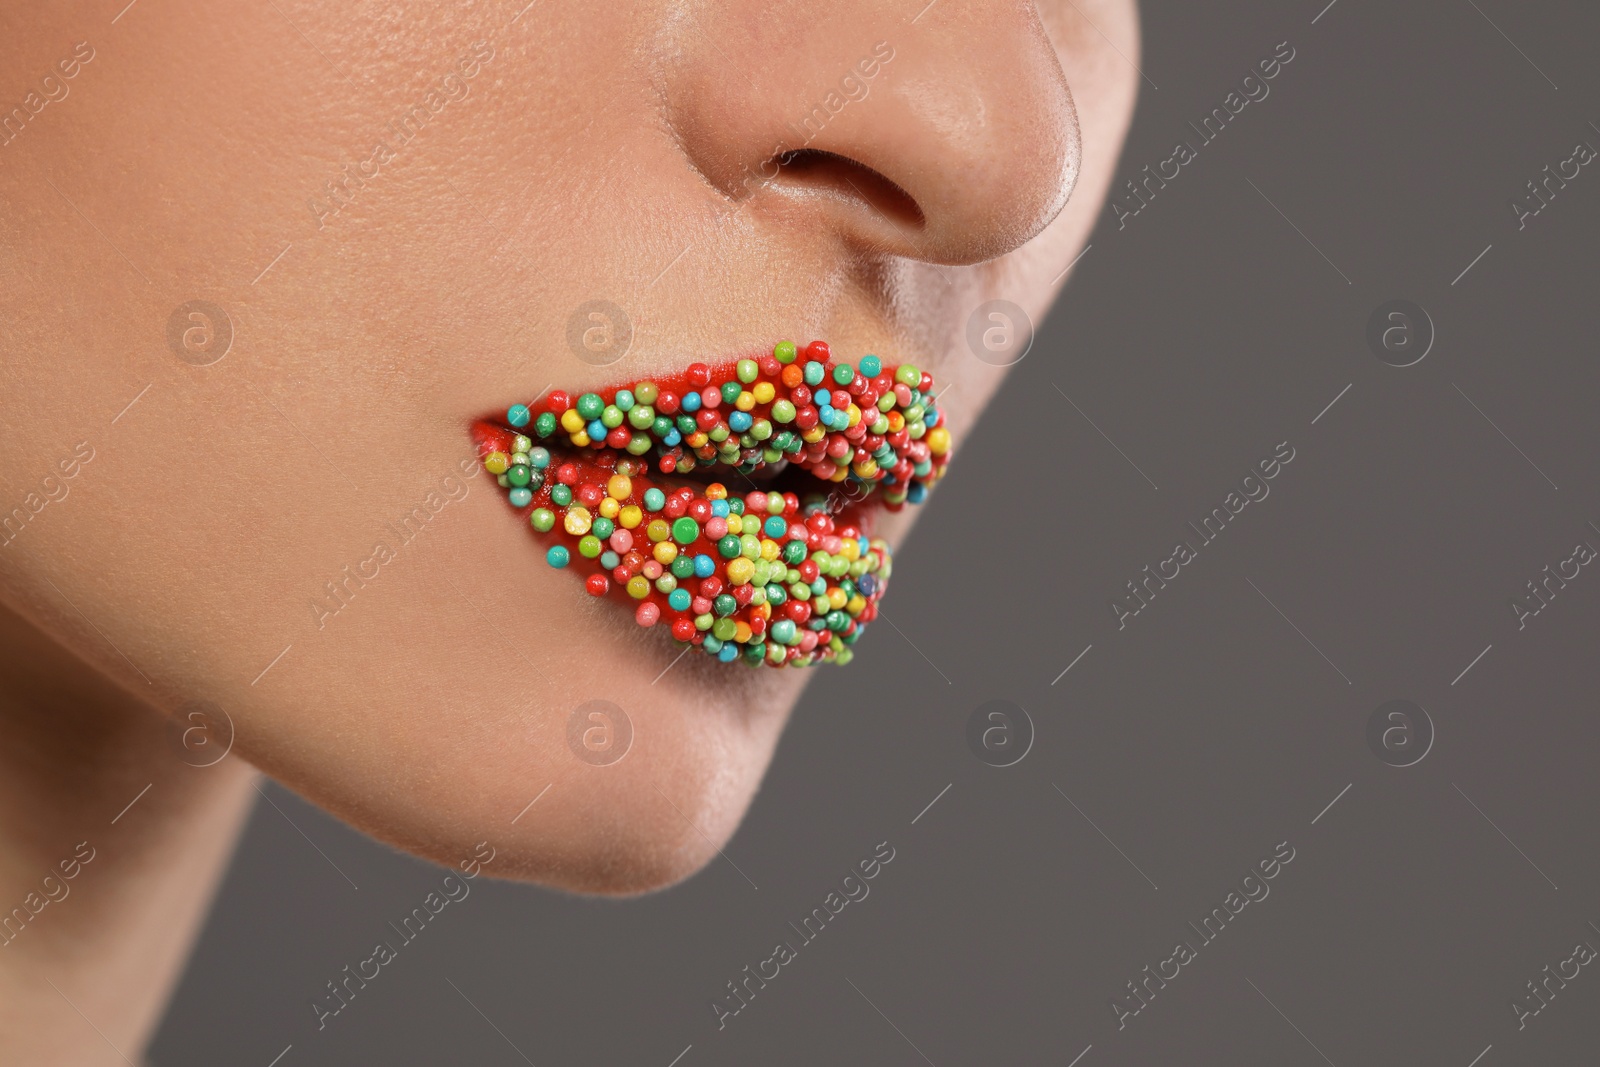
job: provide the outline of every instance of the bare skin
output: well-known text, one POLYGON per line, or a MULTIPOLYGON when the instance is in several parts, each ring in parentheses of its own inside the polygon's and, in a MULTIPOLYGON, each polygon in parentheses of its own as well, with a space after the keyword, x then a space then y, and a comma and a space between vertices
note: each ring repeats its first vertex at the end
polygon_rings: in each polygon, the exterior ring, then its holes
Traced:
MULTIPOLYGON (((678 651, 547 568, 471 457, 466 425, 552 385, 589 388, 790 337, 915 361, 943 383, 957 450, 1004 374, 965 351, 966 315, 984 299, 1007 298, 1040 321, 1098 217, 1136 97, 1137 26, 1132 1, 614 5, 545 0, 530 9, 430 10, 394 24, 387 7, 278 2, 226 13, 181 1, 108 13, 87 3, 0 18, 8 61, 3 100, 47 99, 0 147, 0 345, 0 520, 0 731, 0 909, 24 909, 0 951, 0 1060, 111 1065, 139 1061, 265 771, 366 833, 451 867, 487 838, 497 850, 492 872, 584 892, 641 893, 688 877, 736 830, 805 679, 803 672, 729 669, 678 651), (573 308, 599 296, 623 305, 636 335, 625 362, 594 368, 569 354, 564 333, 573 308), (600 769, 573 759, 566 742, 568 712, 593 697, 625 707, 636 736, 627 759, 600 769), (309 605, 428 493, 443 501, 423 533, 333 613, 309 605), (805 146, 813 162, 756 180, 792 126, 881 43, 893 54, 805 146), (175 355, 166 334, 175 307, 199 298, 227 310, 233 346, 213 365, 175 355), (230 755, 205 768, 174 723, 199 701, 225 709, 235 731, 230 755), (389 137, 393 158, 339 203, 326 191, 389 137), (440 105, 404 144, 389 124, 431 91, 440 105), (536 818, 510 819, 548 785, 536 818)), ((910 512, 882 532, 898 542, 910 512)))

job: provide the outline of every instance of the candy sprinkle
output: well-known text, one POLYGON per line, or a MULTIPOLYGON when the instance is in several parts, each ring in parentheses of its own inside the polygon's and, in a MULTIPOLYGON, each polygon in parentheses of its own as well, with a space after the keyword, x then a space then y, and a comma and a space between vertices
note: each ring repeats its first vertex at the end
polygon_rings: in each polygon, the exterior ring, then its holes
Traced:
POLYGON ((892 511, 921 500, 945 471, 952 447, 929 375, 911 364, 889 365, 873 354, 851 363, 834 360, 825 342, 780 342, 769 355, 719 365, 693 364, 681 375, 577 395, 555 390, 533 404, 511 406, 504 426, 482 432, 479 455, 536 532, 558 541, 546 551, 549 566, 579 570, 589 594, 630 603, 640 627, 664 626, 673 637, 723 661, 780 667, 850 662, 853 646, 876 615, 893 566, 888 543, 868 536, 852 516, 856 503, 872 499, 892 511), (751 476, 792 466, 810 475, 803 492, 751 489, 751 476), (698 470, 728 477, 705 484, 654 483, 698 470))

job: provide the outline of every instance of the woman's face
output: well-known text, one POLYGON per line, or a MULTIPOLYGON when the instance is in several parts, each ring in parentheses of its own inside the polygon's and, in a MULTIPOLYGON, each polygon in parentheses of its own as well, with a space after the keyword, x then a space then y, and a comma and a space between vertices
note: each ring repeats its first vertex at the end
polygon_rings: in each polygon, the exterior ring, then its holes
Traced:
MULTIPOLYGON (((1027 324, 976 313, 987 300, 1009 300, 1038 321, 1094 220, 1132 106, 1134 73, 1104 42, 1135 40, 1131 3, 982 0, 599 4, 559 0, 453 7, 273 2, 223 10, 195 4, 78 5, 6 18, 16 57, 0 118, 4 359, 0 369, 0 592, 4 601, 169 716, 212 705, 232 720, 235 753, 367 832, 445 864, 493 844, 496 872, 602 893, 647 890, 690 874, 734 831, 810 670, 724 661, 638 620, 624 582, 591 597, 584 579, 602 568, 575 550, 566 569, 546 564, 550 545, 484 465, 480 423, 561 390, 573 397, 771 353, 778 342, 826 340, 836 362, 912 364, 931 374, 957 478, 961 447, 1027 324)), ((913 514, 870 505, 873 536, 897 544, 913 514)), ((770 473, 727 470, 720 479, 736 497, 770 473)))

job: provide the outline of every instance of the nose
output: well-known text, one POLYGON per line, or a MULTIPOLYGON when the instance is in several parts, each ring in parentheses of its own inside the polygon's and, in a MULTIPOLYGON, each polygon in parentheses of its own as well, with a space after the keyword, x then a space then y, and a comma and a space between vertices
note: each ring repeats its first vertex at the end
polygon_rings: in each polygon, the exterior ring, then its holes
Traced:
POLYGON ((820 226, 853 248, 945 264, 969 264, 1004 255, 1038 234, 1063 208, 1079 170, 1077 118, 1067 80, 1033 3, 1014 0, 863 0, 767 0, 759 16, 734 2, 683 7, 671 32, 673 61, 663 78, 668 119, 692 163, 725 195, 803 226, 820 226))

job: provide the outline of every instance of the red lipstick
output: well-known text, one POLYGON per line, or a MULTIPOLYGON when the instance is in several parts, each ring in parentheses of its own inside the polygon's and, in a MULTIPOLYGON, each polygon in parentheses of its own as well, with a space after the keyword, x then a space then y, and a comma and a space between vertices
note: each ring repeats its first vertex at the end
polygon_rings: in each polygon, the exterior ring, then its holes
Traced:
POLYGON ((850 662, 854 643, 876 615, 892 566, 888 543, 870 535, 875 512, 919 502, 944 471, 951 446, 929 375, 908 364, 888 366, 871 354, 852 364, 834 361, 826 343, 779 343, 770 354, 719 364, 692 363, 685 371, 576 395, 560 389, 473 426, 481 458, 536 534, 548 542, 547 563, 582 575, 587 593, 628 603, 641 627, 668 626, 674 638, 721 659, 779 667, 850 662))

